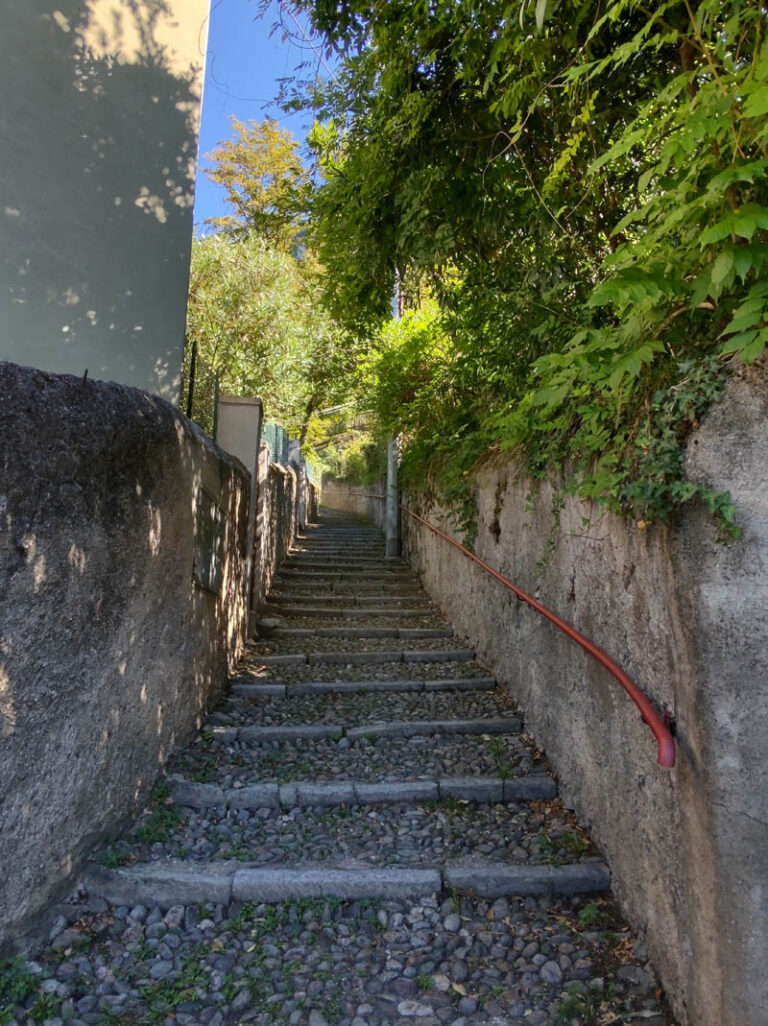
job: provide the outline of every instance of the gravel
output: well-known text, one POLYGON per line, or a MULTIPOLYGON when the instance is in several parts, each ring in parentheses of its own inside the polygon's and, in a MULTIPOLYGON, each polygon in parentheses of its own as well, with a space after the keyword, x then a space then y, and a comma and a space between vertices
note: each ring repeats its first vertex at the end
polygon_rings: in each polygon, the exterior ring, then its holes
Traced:
POLYGON ((174 762, 173 769, 192 779, 228 787, 266 781, 286 782, 298 780, 328 781, 345 778, 364 781, 416 779, 433 779, 444 776, 519 776, 533 771, 546 772, 544 759, 536 759, 520 736, 441 735, 406 738, 314 739, 256 742, 220 742, 206 734, 198 739, 174 762))
MULTIPOLYGON (((95 873, 114 881, 108 867, 145 862, 147 874, 165 878, 168 860, 204 880, 184 900, 248 894, 244 887, 208 885, 224 866, 261 880, 258 867, 288 871, 295 866, 364 866, 396 879, 419 872, 419 889, 437 864, 474 865, 475 879, 443 873, 458 886, 491 893, 487 878, 519 865, 522 877, 541 864, 565 865, 597 862, 597 851, 560 800, 499 801, 499 782, 529 776, 553 788, 546 759, 526 735, 485 734, 253 741, 229 740, 237 728, 340 724, 347 728, 380 722, 513 717, 515 711, 501 690, 289 695, 292 684, 445 680, 489 677, 477 661, 431 662, 428 654, 459 649, 456 639, 331 636, 280 637, 279 632, 248 645, 236 683, 288 685, 288 696, 229 696, 218 705, 199 737, 167 767, 172 777, 129 831, 97 850, 90 896, 81 888, 52 912, 44 938, 13 963, 0 963, 0 1023, 16 1026, 377 1026, 391 1023, 445 1026, 578 1026, 636 1021, 651 1026, 671 1024, 642 944, 633 939, 609 898, 597 897, 486 900, 458 893, 393 900, 338 901, 324 898, 277 903, 189 904, 160 909, 151 902, 173 901, 154 889, 139 899, 133 876, 123 889, 103 891, 127 904, 112 905, 96 897, 95 873), (280 807, 274 785, 335 783, 339 802, 361 797, 348 782, 430 781, 471 778, 441 792, 461 798, 315 806, 321 792, 308 788, 308 804, 280 807), (264 667, 260 658, 302 652, 340 652, 339 662, 264 667), (366 663, 359 653, 425 652, 426 662, 366 663), (478 792, 483 777, 497 778, 487 804, 462 799, 478 792), (204 806, 215 796, 218 806, 191 808, 173 804, 172 790, 204 806), (243 788, 260 783, 272 785, 245 800, 243 788), (269 808, 240 808, 270 796, 269 808)), ((353 606, 402 604, 407 610, 427 600, 413 577, 383 562, 377 579, 344 567, 344 524, 355 553, 364 553, 363 538, 381 552, 381 535, 342 514, 325 514, 323 527, 310 529, 302 546, 308 559, 330 559, 338 572, 286 571, 276 584, 276 596, 290 602, 353 606)), ((428 605, 415 616, 356 616, 342 623, 370 630, 446 626, 428 605)), ((337 631, 343 621, 331 616, 282 615, 276 602, 268 612, 272 626, 337 631)), ((573 869, 589 877, 594 865, 573 869)), ((286 785, 281 796, 301 793, 286 785)))
POLYGON ((153 809, 138 821, 129 840, 105 847, 102 857, 112 862, 118 853, 127 861, 155 861, 174 857, 202 861, 233 859, 260 865, 296 865, 303 862, 342 862, 349 859, 375 866, 434 866, 446 860, 475 856, 515 864, 561 863, 595 859, 596 852, 557 798, 551 802, 482 804, 451 800, 408 804, 396 803, 363 808, 346 805, 316 808, 265 808, 252 810, 234 808, 182 809, 172 831, 162 841, 140 842, 153 815, 153 809))
POLYGON ((390 720, 471 719, 485 717, 516 716, 514 709, 499 688, 492 691, 463 692, 445 691, 422 693, 396 692, 381 694, 370 692, 351 695, 325 694, 291 698, 287 701, 270 697, 232 697, 218 708, 209 719, 209 723, 223 725, 274 725, 308 723, 336 723, 352 725, 390 720))
POLYGON ((258 657, 247 653, 233 681, 244 683, 283 683, 288 685, 316 681, 340 682, 349 680, 358 681, 365 677, 372 681, 398 679, 427 680, 476 677, 486 678, 489 672, 475 660, 457 662, 413 663, 394 662, 371 665, 363 670, 359 664, 343 663, 264 667, 259 664, 258 657))
POLYGON ((168 1026, 272 1026, 376 1026, 398 1022, 461 1026, 502 1021, 506 1026, 549 1026, 569 1022, 628 1021, 642 1012, 644 1026, 661 1026, 668 1021, 656 995, 654 978, 608 901, 483 900, 426 896, 419 900, 339 902, 321 898, 271 905, 247 904, 131 908, 82 897, 63 908, 71 927, 69 942, 57 952, 47 945, 26 953, 29 993, 9 1008, 10 1024, 153 1024, 168 1026), (598 914, 604 926, 586 929, 582 922, 598 914))

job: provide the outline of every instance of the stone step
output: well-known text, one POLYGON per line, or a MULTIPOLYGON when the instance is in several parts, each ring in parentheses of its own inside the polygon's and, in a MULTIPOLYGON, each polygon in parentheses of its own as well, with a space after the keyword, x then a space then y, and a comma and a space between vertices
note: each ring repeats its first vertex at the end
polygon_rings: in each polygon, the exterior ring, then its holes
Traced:
POLYGON ((602 893, 610 887, 610 873, 602 862, 594 862, 560 865, 515 866, 477 860, 470 863, 449 863, 433 868, 371 868, 364 864, 309 866, 286 868, 253 868, 228 861, 209 863, 157 862, 109 870, 94 866, 83 874, 81 881, 88 893, 117 905, 138 905, 157 906, 164 910, 181 905, 212 903, 227 906, 233 901, 270 903, 314 897, 330 897, 342 900, 369 898, 396 899, 411 895, 437 894, 445 890, 466 891, 486 897, 570 896, 587 893, 602 893))
POLYGON ((326 651, 303 653, 293 653, 262 655, 255 653, 251 655, 252 661, 264 667, 297 666, 312 664, 374 665, 392 663, 431 663, 472 661, 475 657, 475 653, 467 649, 435 650, 434 649, 416 650, 326 651))
POLYGON ((331 682, 315 681, 299 684, 267 683, 254 684, 241 682, 237 677, 231 687, 231 694, 245 698, 305 696, 315 694, 349 694, 371 692, 410 692, 490 690, 497 686, 494 678, 468 678, 424 679, 340 681, 331 682))
POLYGON ((366 638, 397 638, 405 640, 410 639, 451 638, 454 634, 452 628, 420 628, 351 626, 347 627, 316 627, 308 628, 286 627, 281 626, 269 629, 269 638, 296 638, 327 637, 366 638))
MULTIPOLYGON (((404 606, 388 607, 365 606, 346 608, 342 605, 334 606, 325 605, 321 606, 279 604, 275 606, 269 604, 264 608, 267 615, 272 615, 298 618, 357 619, 369 617, 406 617, 410 618, 431 615, 435 615, 429 606, 415 607, 408 608, 404 606)), ((452 636, 454 632, 452 631, 444 636, 452 636)))
POLYGON ((324 608, 340 607, 340 608, 365 610, 372 608, 390 609, 416 608, 420 610, 428 610, 432 608, 426 597, 419 595, 394 596, 382 595, 357 596, 346 594, 334 594, 318 595, 314 592, 290 591, 271 591, 268 601, 269 606, 316 606, 320 605, 324 608))
POLYGON ((243 742, 248 743, 259 743, 270 741, 339 739, 345 737, 351 740, 387 737, 407 738, 421 736, 456 734, 494 735, 519 733, 521 726, 519 719, 510 717, 471 719, 411 720, 401 720, 373 722, 360 726, 348 727, 340 723, 330 724, 290 724, 271 726, 224 726, 215 724, 208 728, 214 740, 223 743, 243 742))
POLYGON ((343 596, 355 596, 361 604, 374 599, 400 599, 410 600, 414 598, 425 602, 426 597, 417 585, 409 582, 389 582, 385 581, 369 582, 362 582, 352 578, 331 580, 303 580, 291 579, 287 581, 279 580, 275 582, 276 589, 281 593, 287 592, 293 595, 300 595, 310 598, 327 593, 343 596))
POLYGON ((309 544, 304 544, 294 547, 289 555, 306 556, 313 556, 327 558, 343 558, 347 556, 365 558, 387 559, 385 545, 355 544, 346 545, 314 542, 309 544))
POLYGON ((356 570, 353 566, 331 568, 321 564, 306 564, 299 567, 285 564, 279 573, 279 578, 315 583, 323 579, 371 582, 376 581, 404 583, 410 581, 417 585, 416 580, 410 570, 399 569, 362 569, 356 570))
POLYGON ((385 557, 346 554, 335 557, 325 554, 292 553, 287 561, 286 565, 291 568, 297 567, 344 568, 355 570, 359 568, 380 568, 384 570, 397 569, 405 569, 411 571, 409 567, 400 560, 389 560, 385 557))
POLYGON ((432 780, 409 780, 374 783, 359 781, 344 781, 321 783, 298 781, 285 784, 261 783, 225 789, 215 784, 198 782, 179 777, 170 778, 173 803, 186 808, 202 809, 218 807, 236 809, 333 807, 343 805, 372 805, 430 801, 437 802, 449 799, 480 803, 551 800, 557 796, 557 785, 552 777, 539 774, 512 778, 490 777, 443 777, 432 780))

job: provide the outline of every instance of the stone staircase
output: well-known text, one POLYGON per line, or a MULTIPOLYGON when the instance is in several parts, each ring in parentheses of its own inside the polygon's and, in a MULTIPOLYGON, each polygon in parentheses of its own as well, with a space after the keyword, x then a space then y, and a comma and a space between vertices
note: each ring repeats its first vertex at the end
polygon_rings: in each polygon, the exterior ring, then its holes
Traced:
POLYGON ((631 938, 610 899, 608 868, 557 795, 556 781, 506 696, 430 603, 413 574, 400 561, 386 561, 381 533, 348 516, 326 511, 320 525, 310 526, 281 573, 228 695, 158 789, 151 806, 125 837, 107 842, 84 876, 79 894, 64 908, 35 964, 49 986, 51 1022, 233 1025, 240 1022, 367 1026, 391 1022, 446 1023, 593 1024, 631 1020, 660 1026, 665 1020, 642 946, 631 938))

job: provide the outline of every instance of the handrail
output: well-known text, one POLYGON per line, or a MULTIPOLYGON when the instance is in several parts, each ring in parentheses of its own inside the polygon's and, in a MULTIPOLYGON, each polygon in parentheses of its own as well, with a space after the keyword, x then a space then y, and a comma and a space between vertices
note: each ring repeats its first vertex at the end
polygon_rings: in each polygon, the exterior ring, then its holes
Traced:
POLYGON ((625 672, 601 649, 556 615, 451 537, 402 504, 399 508, 434 533, 452 544, 489 573, 518 597, 556 625, 569 637, 589 653, 608 670, 621 685, 639 709, 643 719, 657 739, 658 765, 672 768, 675 763, 675 743, 668 727, 652 706, 649 700, 625 672))

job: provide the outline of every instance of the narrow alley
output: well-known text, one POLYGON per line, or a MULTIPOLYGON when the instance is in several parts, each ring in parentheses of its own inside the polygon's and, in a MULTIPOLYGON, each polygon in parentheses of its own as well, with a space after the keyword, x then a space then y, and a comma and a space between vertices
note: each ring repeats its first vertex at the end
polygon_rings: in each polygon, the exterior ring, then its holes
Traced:
POLYGON ((49 1006, 26 1009, 34 1022, 229 1026, 240 1023, 373 1026, 397 1022, 434 1026, 492 1022, 520 1026, 638 1021, 650 1026, 666 1023, 642 945, 629 934, 610 899, 608 871, 587 837, 561 803, 545 757, 525 733, 509 700, 445 623, 404 563, 385 559, 382 534, 348 515, 324 511, 320 524, 309 527, 285 566, 228 695, 155 792, 153 804, 123 837, 108 841, 90 864, 78 894, 64 904, 31 968, 47 978, 41 987, 49 1006))

